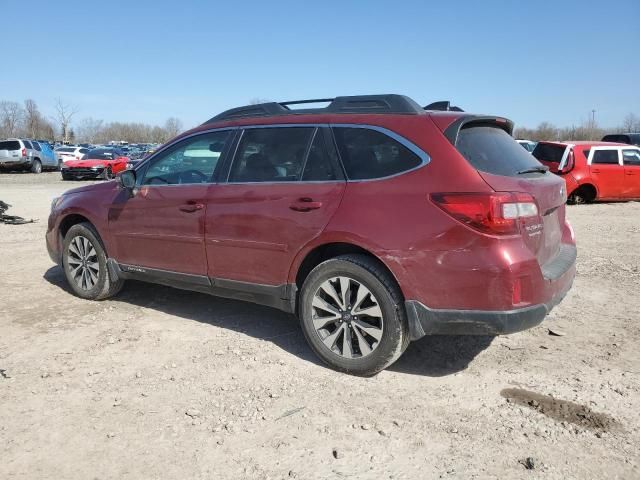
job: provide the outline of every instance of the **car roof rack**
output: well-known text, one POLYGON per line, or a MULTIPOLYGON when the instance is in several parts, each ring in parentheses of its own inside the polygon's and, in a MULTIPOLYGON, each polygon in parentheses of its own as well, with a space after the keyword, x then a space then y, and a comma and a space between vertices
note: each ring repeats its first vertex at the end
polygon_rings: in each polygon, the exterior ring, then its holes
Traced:
POLYGON ((465 112, 461 108, 451 105, 451 101, 438 101, 430 104, 424 107, 424 110, 433 111, 446 111, 465 112))
POLYGON ((301 100, 282 102, 271 102, 239 107, 227 110, 206 121, 203 125, 219 121, 255 117, 265 117, 298 114, 319 114, 332 113, 355 114, 404 114, 417 115, 425 113, 419 104, 407 96, 395 94, 378 95, 342 96, 332 98, 301 100), (289 105, 315 104, 313 103, 329 103, 325 108, 302 108, 290 109, 289 105))

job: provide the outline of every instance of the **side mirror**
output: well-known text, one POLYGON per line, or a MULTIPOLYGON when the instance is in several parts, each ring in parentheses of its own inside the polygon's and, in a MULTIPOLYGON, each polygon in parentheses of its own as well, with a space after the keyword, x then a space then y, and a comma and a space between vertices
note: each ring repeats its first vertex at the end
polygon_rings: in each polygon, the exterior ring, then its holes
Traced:
POLYGON ((136 176, 135 171, 131 170, 125 170, 118 174, 117 179, 119 184, 121 188, 131 190, 135 189, 136 181, 136 176))

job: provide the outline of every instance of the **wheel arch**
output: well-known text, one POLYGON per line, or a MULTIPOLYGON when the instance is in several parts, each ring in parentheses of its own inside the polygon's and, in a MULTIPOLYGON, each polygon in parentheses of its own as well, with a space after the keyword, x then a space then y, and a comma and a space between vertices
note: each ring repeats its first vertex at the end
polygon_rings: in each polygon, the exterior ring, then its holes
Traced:
POLYGON ((399 288, 404 297, 401 284, 398 280, 397 276, 381 258, 369 249, 364 247, 353 241, 347 240, 345 241, 327 241, 322 243, 318 243, 301 252, 295 260, 290 273, 289 282, 295 284, 299 292, 308 275, 316 266, 325 261, 338 256, 349 254, 360 254, 369 257, 382 267, 390 276, 399 288))
POLYGON ((64 216, 60 221, 58 225, 58 238, 61 246, 62 245, 65 237, 71 227, 81 223, 88 223, 97 234, 102 245, 106 253, 107 250, 104 239, 95 222, 88 216, 79 212, 73 212, 64 216))
POLYGON ((591 182, 585 182, 580 184, 568 194, 568 197, 572 196, 575 192, 582 191, 589 192, 592 196, 589 201, 596 200, 599 196, 599 192, 596 185, 591 182))

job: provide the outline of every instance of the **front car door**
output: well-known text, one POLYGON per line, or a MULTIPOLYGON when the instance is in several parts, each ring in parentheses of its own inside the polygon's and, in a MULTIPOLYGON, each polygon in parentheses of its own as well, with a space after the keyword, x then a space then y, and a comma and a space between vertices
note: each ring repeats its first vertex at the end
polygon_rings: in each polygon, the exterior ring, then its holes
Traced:
POLYGON ((625 176, 624 183, 624 190, 623 194, 625 198, 640 198, 640 148, 626 148, 622 150, 622 156, 625 176))
POLYGON ((211 186, 207 199, 206 242, 209 271, 215 285, 234 280, 236 288, 248 288, 237 282, 257 284, 267 288, 286 284, 290 267, 296 254, 308 243, 320 234, 339 206, 345 187, 343 175, 336 158, 328 154, 328 127, 305 126, 247 127, 241 132, 235 155, 229 167, 226 182, 211 186))
POLYGON ((622 197, 624 186, 624 169, 622 165, 620 151, 618 147, 593 147, 589 154, 589 161, 590 173, 598 191, 598 199, 617 199, 622 197))
POLYGON ((109 227, 115 246, 115 259, 121 264, 137 267, 204 276, 207 270, 204 235, 205 203, 208 189, 213 179, 216 168, 233 134, 233 130, 222 130, 194 135, 182 140, 160 152, 136 170, 136 186, 131 197, 124 190, 111 207, 109 214, 109 227))

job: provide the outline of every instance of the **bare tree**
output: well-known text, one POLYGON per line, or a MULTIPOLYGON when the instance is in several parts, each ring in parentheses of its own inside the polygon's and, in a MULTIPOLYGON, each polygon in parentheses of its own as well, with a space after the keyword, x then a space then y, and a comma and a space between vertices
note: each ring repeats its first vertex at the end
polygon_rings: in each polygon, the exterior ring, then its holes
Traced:
POLYGON ((69 127, 72 117, 78 112, 78 108, 62 101, 59 97, 56 101, 55 106, 57 120, 61 127, 62 137, 64 142, 67 143, 69 140, 69 127))
POLYGON ((94 119, 90 117, 83 119, 78 126, 77 131, 77 137, 79 141, 84 141, 90 143, 96 143, 101 135, 103 128, 103 120, 94 119))
POLYGON ((632 132, 638 128, 640 124, 640 119, 637 118, 633 113, 629 113, 624 119, 623 121, 622 130, 625 132, 632 132))
POLYGON ((32 99, 28 99, 24 101, 24 120, 25 126, 27 133, 31 138, 35 138, 40 137, 40 126, 42 118, 37 106, 36 102, 32 99))
POLYGON ((16 135, 19 125, 23 118, 24 113, 21 107, 17 102, 7 101, 0 101, 0 133, 2 137, 11 137, 16 135))
POLYGON ((166 134, 164 141, 166 141, 178 135, 183 129, 182 122, 178 119, 174 117, 169 117, 165 123, 164 129, 166 134))

